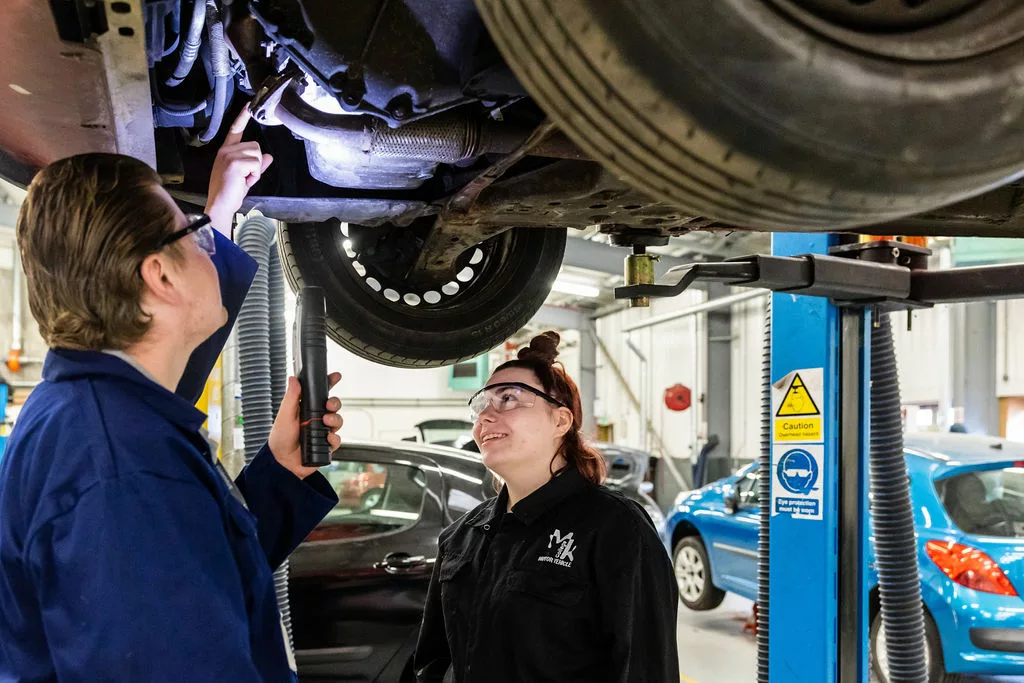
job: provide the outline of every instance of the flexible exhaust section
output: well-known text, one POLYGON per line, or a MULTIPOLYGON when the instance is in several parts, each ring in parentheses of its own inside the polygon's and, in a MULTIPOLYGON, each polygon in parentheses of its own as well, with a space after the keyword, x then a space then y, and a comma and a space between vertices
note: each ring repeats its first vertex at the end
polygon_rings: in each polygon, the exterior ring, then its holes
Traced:
POLYGON ((279 406, 283 400, 288 375, 287 366, 287 338, 288 333, 284 312, 285 300, 284 296, 285 288, 281 267, 279 251, 274 244, 269 251, 268 271, 271 276, 269 283, 269 326, 271 357, 270 362, 272 400, 273 406, 279 406))
MULTIPOLYGON (((297 136, 314 143, 339 146, 360 151, 375 158, 414 159, 452 164, 488 153, 508 154, 516 150, 530 135, 532 129, 482 122, 457 112, 441 114, 395 128, 372 116, 328 114, 313 107, 301 99, 291 83, 281 82, 270 96, 255 107, 254 116, 262 125, 283 125, 297 136)), ((584 152, 560 132, 542 141, 530 149, 531 156, 580 160, 588 158, 584 152)))
POLYGON ((917 552, 917 545, 903 444, 900 390, 889 313, 879 314, 871 339, 871 393, 870 484, 872 494, 871 511, 883 625, 885 629, 889 683, 926 683, 928 679, 924 645, 924 622, 917 552))
POLYGON ((771 505, 771 371, 771 298, 769 296, 766 311, 763 338, 762 383, 761 412, 762 410, 758 489, 760 504, 758 551, 757 588, 757 683, 769 683, 769 564, 771 505))
MULTIPOLYGON (((238 245, 257 261, 258 270, 237 319, 238 339, 238 357, 241 385, 246 464, 250 463, 269 438, 276 411, 282 400, 286 383, 287 334, 284 321, 284 288, 278 253, 274 240, 276 229, 274 222, 262 215, 253 215, 246 219, 239 228, 238 245)), ((286 560, 274 573, 274 582, 280 614, 290 641, 293 637, 288 596, 288 563, 286 560)))

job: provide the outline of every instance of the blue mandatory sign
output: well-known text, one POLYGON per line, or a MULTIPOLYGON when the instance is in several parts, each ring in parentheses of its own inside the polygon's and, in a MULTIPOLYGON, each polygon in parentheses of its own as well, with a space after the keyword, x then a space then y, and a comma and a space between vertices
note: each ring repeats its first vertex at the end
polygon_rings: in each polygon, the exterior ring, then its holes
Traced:
POLYGON ((792 449, 785 453, 777 465, 777 477, 781 485, 789 492, 795 494, 806 495, 813 491, 818 480, 819 474, 818 465, 815 458, 804 449, 792 449))

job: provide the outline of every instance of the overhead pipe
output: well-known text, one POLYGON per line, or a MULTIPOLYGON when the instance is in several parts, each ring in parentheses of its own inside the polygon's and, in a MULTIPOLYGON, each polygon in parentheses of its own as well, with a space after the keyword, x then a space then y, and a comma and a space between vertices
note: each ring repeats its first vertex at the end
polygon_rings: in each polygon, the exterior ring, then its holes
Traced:
POLYGON ((748 291, 733 295, 713 299, 693 306, 669 313, 652 317, 637 323, 632 324, 623 328, 623 332, 631 332, 687 317, 715 310, 736 304, 770 295, 770 291, 758 289, 748 291))

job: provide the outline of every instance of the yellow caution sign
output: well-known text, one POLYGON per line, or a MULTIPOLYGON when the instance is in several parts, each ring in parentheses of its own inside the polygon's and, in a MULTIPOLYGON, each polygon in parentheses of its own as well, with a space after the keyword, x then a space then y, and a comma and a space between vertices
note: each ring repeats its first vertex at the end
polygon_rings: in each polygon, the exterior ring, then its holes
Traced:
POLYGON ((794 377, 777 412, 775 417, 789 417, 820 416, 820 411, 812 398, 798 372, 794 377))
POLYGON ((819 442, 823 440, 823 425, 821 412, 823 379, 823 370, 818 367, 792 372, 773 386, 773 428, 774 440, 778 442, 819 442))

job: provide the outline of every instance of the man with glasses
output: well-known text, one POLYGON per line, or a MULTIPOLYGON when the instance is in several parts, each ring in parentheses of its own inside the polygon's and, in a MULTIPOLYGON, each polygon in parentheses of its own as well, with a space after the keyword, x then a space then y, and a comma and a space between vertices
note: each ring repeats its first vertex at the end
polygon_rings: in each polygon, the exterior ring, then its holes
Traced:
MULTIPOLYGON (((278 613, 271 572, 337 502, 332 489, 316 469, 300 466, 297 381, 292 377, 267 444, 234 482, 226 475, 200 430, 206 417, 193 406, 224 343, 257 267, 225 234, 246 193, 272 162, 254 142, 241 142, 249 114, 245 110, 231 128, 214 166, 206 215, 187 218, 161 186, 157 174, 142 162, 116 154, 87 154, 60 160, 41 170, 31 184, 16 226, 31 310, 50 349, 43 368, 43 380, 26 401, 0 465, 0 681, 288 681, 295 669, 278 613)), ((341 425, 338 399, 330 399, 324 421, 334 431, 341 425)))

